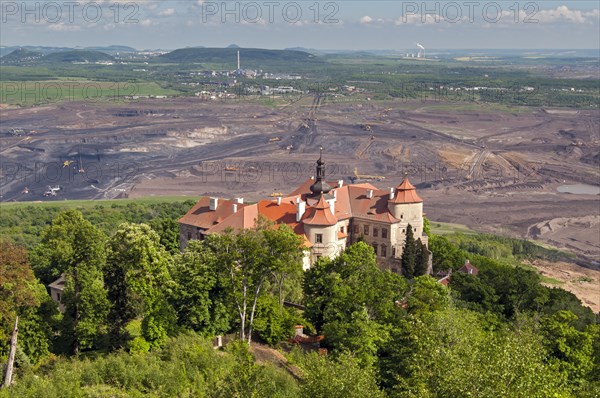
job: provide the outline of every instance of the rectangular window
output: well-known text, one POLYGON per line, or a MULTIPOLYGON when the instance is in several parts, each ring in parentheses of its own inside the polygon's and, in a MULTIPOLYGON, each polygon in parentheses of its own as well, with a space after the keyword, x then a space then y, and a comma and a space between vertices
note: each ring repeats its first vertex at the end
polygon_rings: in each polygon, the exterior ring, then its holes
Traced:
POLYGON ((363 234, 365 235, 369 235, 369 226, 367 225, 364 226, 363 234))
POLYGON ((187 236, 188 241, 192 239, 192 234, 193 233, 189 232, 188 231, 187 236))
POLYGON ((359 225, 357 224, 355 225, 354 226, 354 233, 357 234, 359 233, 359 225))
POLYGON ((373 228, 373 237, 378 237, 378 228, 373 228))
POLYGON ((394 247, 392 247, 392 257, 395 257, 396 255, 396 248, 394 247))
POLYGON ((387 228, 382 228, 382 235, 381 233, 382 238, 386 239, 388 236, 388 232, 387 228))
POLYGON ((377 243, 373 243, 372 247, 373 247, 376 257, 378 254, 378 247, 377 243))
POLYGON ((57 298, 57 301, 60 301, 61 299, 61 294, 59 293, 56 294, 57 298))
POLYGON ((340 228, 340 232, 343 233, 344 233, 344 226, 341 226, 340 228))
POLYGON ((315 243, 323 243, 323 235, 321 234, 315 234, 315 243))

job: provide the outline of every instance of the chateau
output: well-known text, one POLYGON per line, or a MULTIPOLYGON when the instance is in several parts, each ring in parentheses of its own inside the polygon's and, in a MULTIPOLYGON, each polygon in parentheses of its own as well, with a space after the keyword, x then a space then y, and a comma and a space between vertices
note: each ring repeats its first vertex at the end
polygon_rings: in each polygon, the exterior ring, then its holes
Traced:
POLYGON ((414 237, 427 245, 428 237, 423 232, 423 201, 418 195, 414 186, 405 178, 398 187, 383 191, 368 183, 344 184, 342 180, 335 182, 325 182, 325 165, 321 157, 317 160, 316 177, 310 178, 289 195, 246 205, 242 198, 231 200, 204 197, 180 219, 180 245, 182 251, 190 240, 202 239, 208 234, 222 232, 228 228, 235 230, 254 227, 256 219, 261 215, 277 224, 287 224, 299 235, 303 237, 305 250, 304 265, 305 270, 320 256, 335 257, 349 245, 360 238, 374 248, 380 268, 400 272, 400 264, 408 223, 414 230, 414 237))

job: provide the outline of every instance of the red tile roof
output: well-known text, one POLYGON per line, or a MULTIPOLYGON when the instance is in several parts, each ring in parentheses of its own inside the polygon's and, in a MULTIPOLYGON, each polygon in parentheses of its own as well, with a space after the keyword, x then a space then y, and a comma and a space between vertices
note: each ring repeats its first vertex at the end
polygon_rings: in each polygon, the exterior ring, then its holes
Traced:
POLYGON ((329 203, 325 199, 323 195, 321 195, 317 203, 312 209, 312 213, 307 217, 302 220, 304 224, 310 225, 329 226, 337 224, 338 220, 336 216, 332 214, 329 203))
POLYGON ((234 213, 232 213, 226 218, 210 228, 206 233, 213 233, 224 232, 228 227, 234 230, 238 230, 255 227, 255 222, 258 218, 258 214, 256 205, 248 205, 234 213))
POLYGON ((402 182, 396 189, 394 197, 390 202, 398 204, 413 203, 420 203, 424 201, 416 194, 416 189, 409 181, 406 177, 402 182))
MULTIPOLYGON (((236 202, 229 200, 219 198, 217 208, 214 212, 209 209, 210 199, 209 197, 203 197, 197 202, 191 210, 186 213, 183 217, 177 221, 181 224, 190 225, 205 229, 208 229, 224 220, 234 213, 233 210, 233 206, 236 202)), ((238 212, 246 206, 245 204, 237 203, 238 212)))
POLYGON ((478 269, 474 266, 471 264, 469 260, 466 260, 465 264, 459 270, 459 272, 470 274, 474 276, 476 276, 478 273, 478 269))
MULTIPOLYGON (((237 212, 233 212, 234 201, 219 199, 216 211, 209 210, 210 198, 206 197, 200 199, 192 209, 178 221, 182 224, 190 225, 206 229, 208 233, 222 232, 229 227, 235 230, 254 227, 256 218, 261 215, 278 224, 287 224, 299 235, 304 236, 306 246, 311 246, 305 235, 304 224, 329 226, 334 225, 340 220, 346 220, 352 217, 386 223, 395 223, 400 221, 393 216, 388 209, 389 197, 389 191, 378 189, 370 183, 364 183, 339 186, 336 182, 330 184, 336 187, 328 195, 312 196, 310 185, 314 184, 314 179, 309 179, 288 196, 280 198, 281 203, 277 205, 277 200, 262 200, 255 204, 237 204, 237 212), (298 199, 306 201, 306 210, 300 223, 296 221, 296 208, 298 199), (335 195, 336 200, 332 209, 327 200, 335 195)), ((415 188, 406 178, 398 188, 392 203, 418 203, 423 201, 416 193, 415 188)), ((344 234, 339 234, 338 239, 342 239, 344 234)))
POLYGON ((390 223, 394 223, 399 221, 389 212, 387 204, 389 197, 389 193, 383 190, 379 190, 370 184, 356 184, 347 187, 351 212, 352 216, 375 221, 390 223), (368 198, 368 191, 373 190, 372 198, 368 198))

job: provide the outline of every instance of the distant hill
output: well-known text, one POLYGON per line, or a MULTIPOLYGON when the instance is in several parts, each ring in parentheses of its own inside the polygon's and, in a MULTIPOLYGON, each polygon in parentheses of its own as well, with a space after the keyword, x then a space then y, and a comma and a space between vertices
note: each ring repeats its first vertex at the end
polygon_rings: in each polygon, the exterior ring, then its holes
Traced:
POLYGON ((7 65, 27 65, 37 63, 44 55, 43 53, 36 51, 29 50, 24 48, 17 48, 11 52, 1 57, 0 58, 0 64, 7 65))
POLYGON ((40 60, 44 63, 62 63, 85 62, 90 62, 90 63, 102 61, 112 61, 115 59, 113 57, 105 53, 97 51, 83 50, 74 50, 70 51, 65 51, 48 54, 40 60))
MULTIPOLYGON (((257 49, 239 48, 240 53, 241 63, 243 68, 264 68, 268 66, 287 64, 292 67, 302 64, 310 63, 311 64, 324 62, 314 55, 306 52, 289 50, 277 50, 257 49)), ((238 48, 186 48, 172 51, 157 58, 158 62, 179 63, 193 63, 226 64, 231 65, 232 70, 237 64, 237 54, 238 48)))
POLYGON ((117 53, 134 53, 138 51, 134 48, 128 46, 116 45, 110 45, 112 46, 98 47, 86 47, 82 50, 97 51, 102 52, 107 54, 114 55, 117 53))
POLYGON ((33 51, 26 49, 20 48, 0 58, 0 64, 9 65, 37 65, 54 64, 80 62, 88 62, 92 63, 102 61, 113 61, 113 57, 105 53, 97 51, 81 50, 60 51, 51 53, 45 55, 38 51, 33 51))
POLYGON ((284 48, 284 50, 293 51, 297 51, 309 53, 318 56, 325 54, 322 51, 314 49, 311 49, 303 47, 293 47, 289 48, 284 48))
POLYGON ((72 51, 98 51, 112 55, 116 55, 116 53, 133 53, 138 51, 130 46, 114 45, 109 46, 83 47, 70 48, 72 47, 59 47, 37 46, 0 46, 0 57, 1 57, 20 49, 38 52, 45 55, 57 52, 72 51))

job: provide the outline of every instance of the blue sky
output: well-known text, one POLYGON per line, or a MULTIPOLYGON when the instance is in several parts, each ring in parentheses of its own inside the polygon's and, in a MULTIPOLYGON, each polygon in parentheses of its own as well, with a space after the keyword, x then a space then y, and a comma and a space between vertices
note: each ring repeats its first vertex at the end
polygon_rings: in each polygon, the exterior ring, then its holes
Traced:
POLYGON ((186 1, 108 0, 7 1, 0 0, 0 45, 91 46, 117 44, 127 45, 140 49, 172 49, 190 46, 222 47, 234 43, 243 47, 277 48, 298 47, 321 49, 389 49, 402 51, 415 48, 416 42, 433 49, 503 48, 520 49, 596 49, 600 47, 600 0, 526 1, 354 1, 225 1, 191 0, 186 1))

